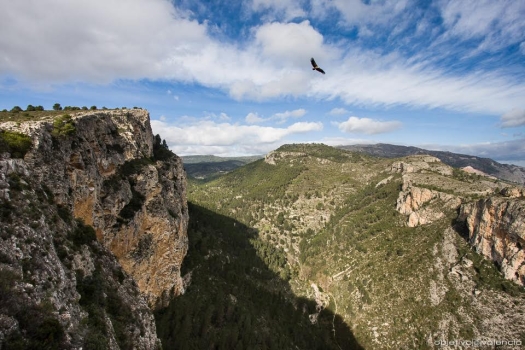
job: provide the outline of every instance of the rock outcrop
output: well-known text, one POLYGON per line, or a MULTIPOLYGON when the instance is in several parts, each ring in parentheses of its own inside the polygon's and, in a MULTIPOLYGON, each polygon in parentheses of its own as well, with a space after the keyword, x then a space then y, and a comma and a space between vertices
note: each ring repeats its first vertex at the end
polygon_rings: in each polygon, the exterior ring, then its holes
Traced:
POLYGON ((453 195, 422 187, 415 186, 404 178, 404 182, 396 203, 396 210, 402 214, 407 215, 407 226, 412 227, 431 223, 445 216, 445 211, 457 208, 461 203, 461 199, 453 195))
POLYGON ((23 340, 31 325, 14 316, 24 312, 5 304, 5 298, 27 305, 29 311, 40 315, 42 327, 53 325, 61 335, 59 348, 76 347, 99 341, 97 330, 102 332, 109 348, 154 349, 158 344, 151 307, 166 305, 170 297, 184 292, 179 268, 187 250, 188 209, 186 200, 185 177, 180 158, 168 151, 152 133, 147 110, 128 110, 83 112, 59 123, 52 120, 0 124, 0 128, 28 135, 32 141, 32 146, 22 159, 12 159, 9 153, 0 154, 0 221, 0 270, 3 282, 0 299, 0 345, 3 339, 19 338, 23 340), (94 309, 96 305, 103 305, 102 310, 94 309), (94 295, 98 296, 96 301, 89 299, 94 295))
POLYGON ((469 242, 480 254, 496 263, 500 268, 505 277, 521 285, 525 285, 525 198, 505 198, 491 197, 474 202, 462 205, 460 211, 459 220, 464 221, 468 229, 469 242))

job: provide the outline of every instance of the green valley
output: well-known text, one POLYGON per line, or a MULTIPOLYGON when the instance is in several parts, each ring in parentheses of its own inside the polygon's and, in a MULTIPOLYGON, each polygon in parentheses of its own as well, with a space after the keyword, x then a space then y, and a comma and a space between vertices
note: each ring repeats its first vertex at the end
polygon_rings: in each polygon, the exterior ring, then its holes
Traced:
POLYGON ((190 202, 189 250, 182 271, 188 283, 186 293, 173 300, 170 307, 157 313, 159 335, 175 348, 188 348, 365 349, 435 348, 438 341, 460 339, 516 339, 525 343, 525 295, 523 287, 504 278, 496 265, 479 255, 469 244, 466 223, 458 219, 459 206, 487 196, 498 196, 505 183, 491 178, 468 174, 443 164, 436 158, 421 155, 394 159, 380 158, 318 144, 283 145, 265 157, 210 181, 188 180, 188 198, 190 202))

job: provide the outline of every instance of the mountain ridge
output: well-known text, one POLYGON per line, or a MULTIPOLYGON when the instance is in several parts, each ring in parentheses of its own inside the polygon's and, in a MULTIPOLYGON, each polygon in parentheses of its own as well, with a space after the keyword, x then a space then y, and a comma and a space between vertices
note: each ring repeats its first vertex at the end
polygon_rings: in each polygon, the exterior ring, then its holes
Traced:
POLYGON ((486 158, 463 154, 455 153, 447 151, 438 151, 428 150, 412 146, 405 146, 379 143, 371 145, 365 144, 347 145, 335 146, 338 148, 353 151, 362 152, 370 155, 388 158, 395 158, 421 154, 427 154, 438 158, 445 164, 458 168, 470 166, 489 175, 495 176, 500 179, 524 185, 525 183, 525 168, 515 165, 500 163, 490 158, 486 158))

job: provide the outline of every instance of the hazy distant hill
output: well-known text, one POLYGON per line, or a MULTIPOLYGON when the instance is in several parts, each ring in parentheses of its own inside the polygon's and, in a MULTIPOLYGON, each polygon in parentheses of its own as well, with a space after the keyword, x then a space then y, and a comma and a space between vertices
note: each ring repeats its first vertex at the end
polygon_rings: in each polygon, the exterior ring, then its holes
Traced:
POLYGON ((370 155, 388 158, 392 158, 403 157, 412 155, 425 154, 431 155, 438 158, 445 164, 458 168, 470 166, 487 174, 494 176, 503 180, 509 181, 521 184, 525 184, 525 168, 514 165, 504 164, 499 163, 489 158, 483 158, 470 155, 458 154, 450 152, 427 150, 415 147, 386 144, 379 143, 372 145, 356 145, 338 146, 338 148, 358 152, 362 152, 370 155))
POLYGON ((211 155, 196 155, 192 156, 184 156, 182 157, 185 169, 188 176, 194 178, 204 180, 208 180, 215 177, 229 172, 239 167, 262 158, 262 156, 229 157, 222 157, 211 155))

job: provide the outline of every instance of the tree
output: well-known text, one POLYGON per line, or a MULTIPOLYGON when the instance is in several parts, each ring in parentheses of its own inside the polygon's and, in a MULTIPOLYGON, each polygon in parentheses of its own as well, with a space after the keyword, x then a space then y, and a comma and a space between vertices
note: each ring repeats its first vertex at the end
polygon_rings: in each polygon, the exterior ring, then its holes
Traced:
POLYGON ((44 107, 40 105, 38 106, 36 106, 35 109, 37 111, 44 111, 44 107))
POLYGON ((91 110, 95 110, 98 108, 94 105, 90 107, 91 110))
POLYGON ((29 104, 26 109, 26 111, 35 111, 36 109, 33 105, 29 104))
POLYGON ((53 110, 58 111, 62 110, 62 108, 60 104, 59 103, 55 103, 53 106, 53 110))
POLYGON ((18 106, 14 106, 11 110, 10 112, 17 113, 22 111, 22 109, 18 106))

